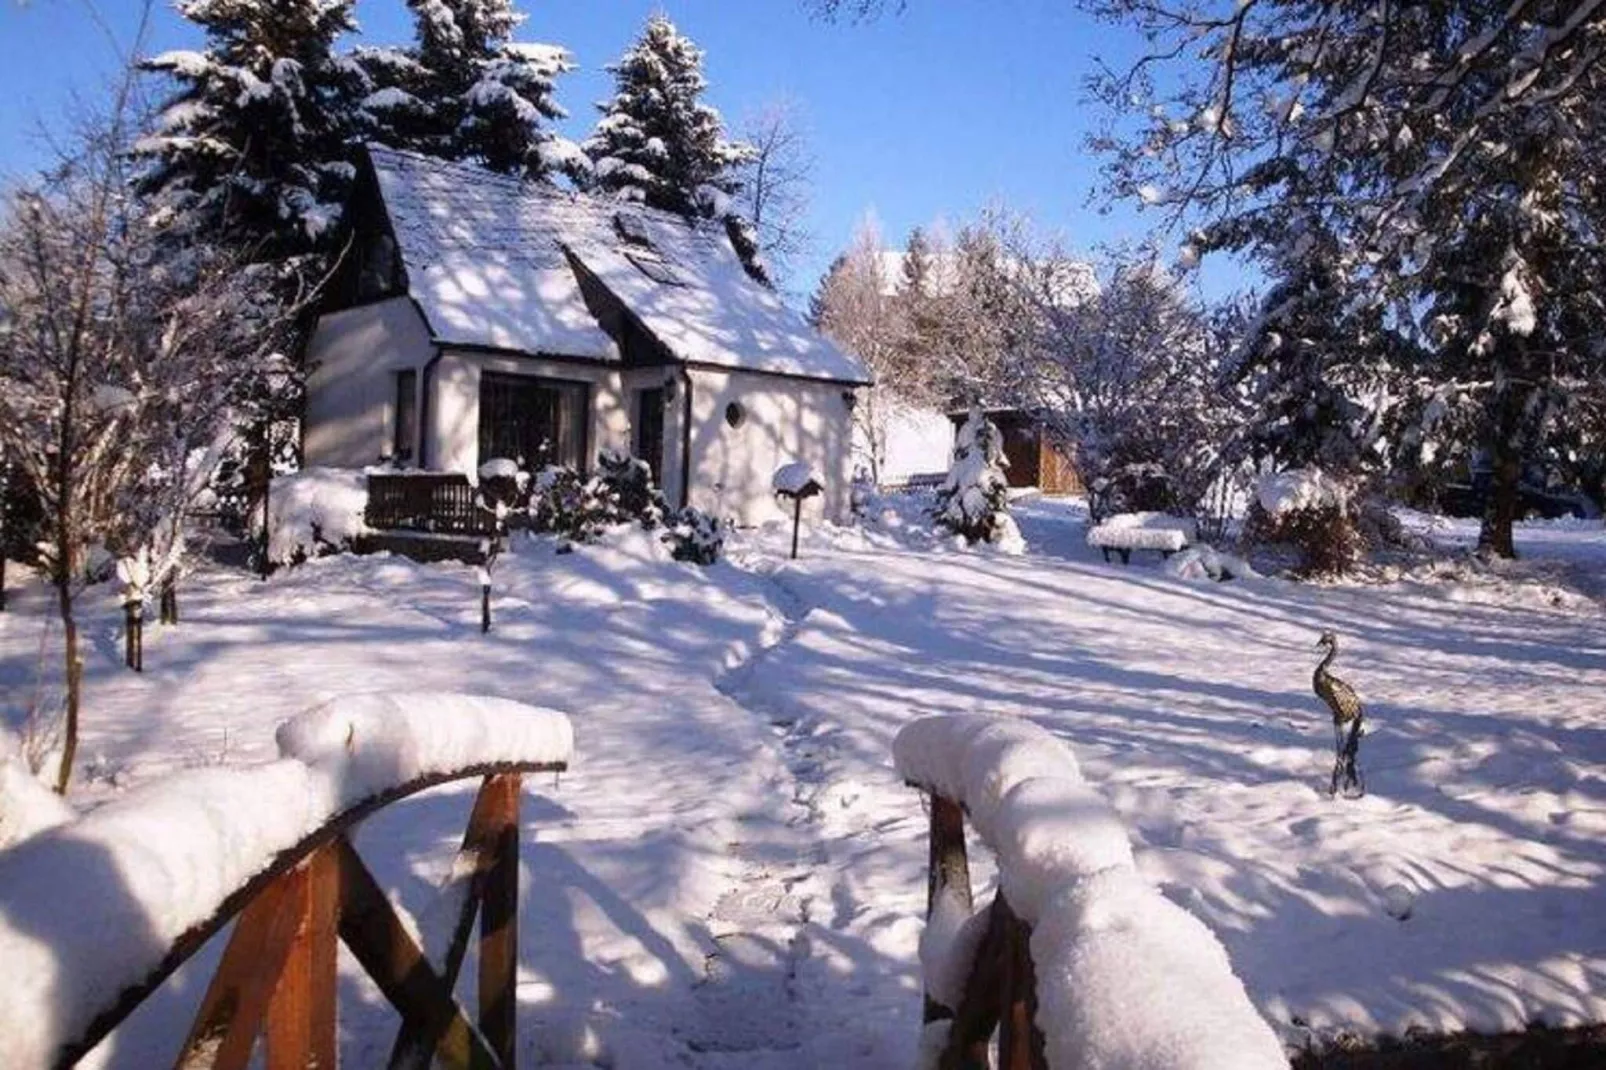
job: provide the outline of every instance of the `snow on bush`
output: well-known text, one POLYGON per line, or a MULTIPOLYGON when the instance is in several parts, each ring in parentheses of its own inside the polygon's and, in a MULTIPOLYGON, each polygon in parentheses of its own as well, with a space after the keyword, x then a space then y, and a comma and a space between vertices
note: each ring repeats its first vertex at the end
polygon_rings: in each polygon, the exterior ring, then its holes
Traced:
MULTIPOLYGON (((1133 1070, 1256 1070, 1287 1067, 1281 1044, 1249 1000, 1220 943, 1202 923, 1159 893, 1138 874, 1125 830, 1110 807, 1082 779, 1072 752, 1049 733, 1024 720, 974 715, 946 715, 919 719, 902 728, 893 743, 895 765, 901 777, 964 805, 976 831, 998 856, 1001 890, 1015 911, 1033 927, 1031 950, 1038 983, 1038 1025, 1044 1030, 1049 1064, 1059 1069, 1121 1067, 1133 1070)), ((964 944, 973 925, 956 902, 940 902, 920 948, 928 992, 957 1006, 956 976, 963 977, 975 948, 964 944)))
POLYGON ((715 517, 694 507, 687 507, 674 514, 667 523, 663 540, 671 549, 673 559, 705 566, 711 565, 718 561, 723 551, 725 539, 725 525, 715 517))
POLYGON ((1018 555, 1025 552, 1025 543, 1009 511, 1008 486, 1003 470, 1008 463, 1003 451, 1002 436, 997 427, 978 409, 973 409, 957 435, 954 462, 938 493, 934 517, 939 525, 973 543, 987 542, 1006 553, 1018 555))
POLYGON ((1172 552, 1180 551, 1191 543, 1196 536, 1196 526, 1193 520, 1156 512, 1138 512, 1114 515, 1088 531, 1087 544, 1096 548, 1121 549, 1142 549, 1172 552))
POLYGON ((450 774, 470 767, 514 761, 540 763, 570 760, 573 735, 565 715, 504 700, 455 695, 418 694, 405 696, 358 696, 333 702, 281 725, 278 737, 283 759, 253 767, 196 769, 135 790, 74 821, 57 824, 0 853, 0 1025, 0 1047, 8 1067, 49 1066, 58 1047, 78 1037, 123 989, 146 978, 180 935, 209 919, 227 897, 287 850, 356 802, 430 774, 450 774))
POLYGON ((371 533, 363 518, 367 503, 367 476, 364 472, 326 468, 309 468, 299 472, 277 477, 272 482, 269 495, 268 524, 269 529, 268 552, 270 561, 276 564, 292 564, 324 554, 347 550, 358 536, 371 533))
POLYGON ((1256 498, 1261 509, 1270 517, 1280 517, 1291 512, 1308 509, 1335 508, 1342 510, 1348 506, 1348 495, 1341 483, 1317 469, 1307 468, 1268 475, 1262 478, 1257 485, 1256 498))

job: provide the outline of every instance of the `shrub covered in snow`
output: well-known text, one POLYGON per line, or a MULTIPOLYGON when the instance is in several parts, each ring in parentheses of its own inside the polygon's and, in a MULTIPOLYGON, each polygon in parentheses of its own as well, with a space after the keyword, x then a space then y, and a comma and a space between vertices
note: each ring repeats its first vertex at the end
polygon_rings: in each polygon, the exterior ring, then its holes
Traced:
POLYGON ((1298 572, 1307 575, 1334 575, 1344 573, 1356 563, 1363 545, 1357 527, 1353 500, 1344 485, 1319 469, 1307 468, 1264 476, 1260 481, 1244 527, 1245 541, 1252 545, 1283 545, 1299 554, 1298 572))
POLYGON ((663 540, 671 549, 673 559, 708 566, 718 561, 723 551, 725 536, 725 525, 717 518, 694 507, 688 507, 675 513, 669 521, 663 540))
POLYGON ((990 543, 1009 553, 1023 553, 1025 544, 1009 510, 1008 485, 1003 470, 1008 464, 999 430, 979 409, 973 409, 956 439, 954 464, 938 493, 934 516, 940 526, 972 542, 990 543))
POLYGON ((294 564, 314 557, 348 550, 356 538, 370 532, 363 518, 367 502, 367 476, 363 472, 323 468, 311 468, 275 478, 270 489, 268 515, 268 559, 275 564, 294 564))
POLYGON ((598 474, 589 478, 566 466, 548 466, 534 478, 527 508, 528 526, 537 533, 548 533, 579 542, 593 542, 606 528, 623 523, 637 523, 650 530, 662 523, 668 508, 645 462, 620 451, 605 449, 598 456, 598 474))

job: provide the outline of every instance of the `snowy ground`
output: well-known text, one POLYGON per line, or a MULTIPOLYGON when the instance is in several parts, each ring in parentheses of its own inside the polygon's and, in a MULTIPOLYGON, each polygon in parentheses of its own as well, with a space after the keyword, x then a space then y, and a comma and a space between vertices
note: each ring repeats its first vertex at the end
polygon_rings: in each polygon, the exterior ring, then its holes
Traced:
MULTIPOLYGON (((919 1027, 915 950, 924 895, 924 813, 891 770, 889 743, 898 726, 923 712, 980 711, 1028 715, 1074 745, 1089 776, 1131 826, 1142 870, 1219 933, 1256 1003, 1292 1045, 1306 1036, 1606 1021, 1606 631, 1596 585, 1606 569, 1606 535, 1597 524, 1523 528, 1518 546, 1546 560, 1494 578, 1459 565, 1403 570, 1389 586, 1179 582, 1148 562, 1106 566, 1083 544, 1084 518, 1073 502, 1023 502, 1027 557, 964 552, 914 533, 818 532, 789 563, 782 531, 740 538, 728 563, 707 571, 666 561, 643 536, 561 557, 534 543, 499 565, 496 629, 481 637, 473 570, 380 558, 319 561, 265 583, 218 571, 192 585, 178 629, 149 628, 144 676, 123 671, 111 593, 96 604, 89 661, 81 806, 185 766, 266 760, 276 722, 334 694, 371 690, 466 690, 568 710, 576 721, 577 764, 559 783, 532 784, 527 800, 520 1008, 526 1066, 871 1068, 909 1065, 919 1027), (1336 670, 1360 689, 1376 725, 1360 751, 1370 793, 1358 802, 1326 799, 1332 729, 1308 688, 1316 634, 1330 626, 1345 643, 1336 670)), ((358 845, 401 903, 418 911, 455 848, 469 800, 465 788, 395 806, 363 829, 358 845)), ((105 1047, 103 1064, 132 1068, 170 1060, 208 965, 200 961, 105 1047)), ((29 588, 0 619, 0 709, 13 718, 34 700, 45 592, 29 588)), ((350 1066, 382 1062, 394 1023, 354 967, 348 972, 341 1041, 350 1066)), ((1444 543, 1468 538, 1464 524, 1434 530, 1444 543)))

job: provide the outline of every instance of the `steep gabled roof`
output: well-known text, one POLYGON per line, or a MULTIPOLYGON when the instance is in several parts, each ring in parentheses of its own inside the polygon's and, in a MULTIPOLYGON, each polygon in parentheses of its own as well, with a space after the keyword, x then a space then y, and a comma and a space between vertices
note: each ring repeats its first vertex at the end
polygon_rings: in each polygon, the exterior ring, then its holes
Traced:
POLYGON ((746 273, 722 226, 614 201, 554 190, 470 166, 374 146, 368 150, 407 274, 409 294, 418 302, 438 342, 615 361, 618 352, 586 303, 571 257, 676 358, 687 363, 854 383, 870 381, 864 369, 746 273))

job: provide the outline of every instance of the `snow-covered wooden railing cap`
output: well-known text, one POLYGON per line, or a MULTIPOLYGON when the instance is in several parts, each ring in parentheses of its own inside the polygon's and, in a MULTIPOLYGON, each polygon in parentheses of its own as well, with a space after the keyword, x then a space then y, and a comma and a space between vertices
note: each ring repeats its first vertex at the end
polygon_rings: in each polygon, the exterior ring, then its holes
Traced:
POLYGON ((362 893, 369 915, 388 909, 346 839, 347 831, 377 810, 411 794, 457 779, 487 778, 473 820, 493 821, 481 813, 489 794, 509 838, 516 883, 518 773, 564 771, 573 755, 573 731, 565 714, 501 699, 428 693, 401 696, 361 695, 337 699, 282 724, 276 733, 281 759, 252 767, 195 769, 135 790, 76 820, 47 829, 0 852, 0 1048, 9 1067, 70 1066, 102 1039, 169 975, 237 915, 237 938, 257 897, 320 859, 327 859, 343 895, 362 893))
POLYGON ((977 997, 995 1004, 985 1028, 1001 1018, 1006 1033, 1011 1027, 1009 1004, 1033 1009, 1040 1033, 1028 1060, 1059 1070, 1109 1066, 1179 1070, 1257 1070, 1288 1067, 1281 1043, 1252 1004, 1217 938, 1194 916, 1167 899, 1137 872, 1125 828, 1100 795, 1084 782, 1073 752, 1046 730, 1019 718, 944 714, 913 721, 900 731, 892 744, 898 774, 933 796, 932 886, 921 956, 927 995, 928 1044, 933 1052, 977 1044, 977 1037, 950 1035, 976 1028, 977 997), (964 816, 998 859, 999 897, 992 909, 973 913, 963 841, 964 816), (1023 923, 1031 957, 1022 970, 1002 966, 1006 993, 980 993, 988 954, 1005 953, 1014 925, 1023 923), (1011 995, 1009 977, 1024 971, 1033 990, 1011 995))

